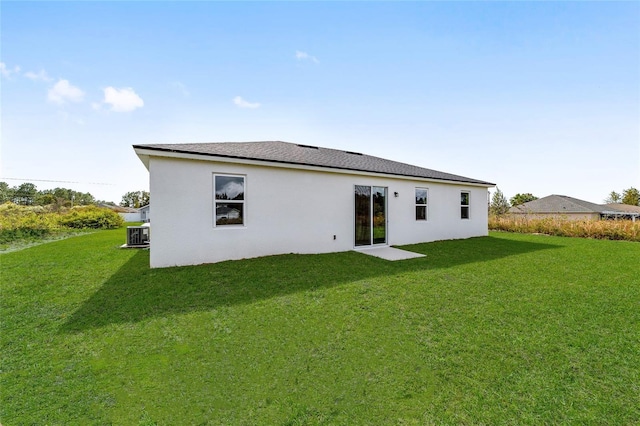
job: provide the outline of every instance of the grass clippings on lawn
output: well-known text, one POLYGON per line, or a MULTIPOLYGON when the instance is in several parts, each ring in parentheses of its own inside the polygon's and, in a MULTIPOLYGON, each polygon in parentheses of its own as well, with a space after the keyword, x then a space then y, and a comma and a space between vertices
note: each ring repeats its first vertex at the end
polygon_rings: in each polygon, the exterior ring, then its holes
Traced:
POLYGON ((124 239, 124 230, 100 232, 2 255, 2 398, 0 423, 11 424, 504 424, 594 423, 629 424, 640 423, 640 276, 639 272, 640 244, 498 233, 485 238, 414 245, 406 248, 428 256, 394 263, 353 252, 321 255, 286 255, 192 267, 148 269, 148 251, 117 250, 124 239))

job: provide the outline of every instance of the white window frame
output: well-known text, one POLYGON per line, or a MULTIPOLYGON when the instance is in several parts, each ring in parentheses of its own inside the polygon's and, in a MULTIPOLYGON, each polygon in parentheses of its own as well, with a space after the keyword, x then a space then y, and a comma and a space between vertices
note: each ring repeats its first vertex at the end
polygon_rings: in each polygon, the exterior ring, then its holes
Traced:
POLYGON ((247 211, 246 207, 247 195, 247 176, 245 175, 228 173, 213 173, 212 181, 213 185, 212 195, 213 201, 213 228, 242 228, 246 227, 247 221, 247 211), (244 190, 243 196, 243 200, 216 200, 216 177, 225 177, 242 178, 244 190), (224 204, 242 204, 242 224, 217 224, 217 203, 224 204))
POLYGON ((471 204, 471 192, 469 191, 461 191, 461 195, 466 193, 468 202, 466 205, 462 203, 462 199, 460 199, 460 219, 463 220, 470 220, 471 218, 470 210, 471 204), (463 207, 467 209, 467 217, 463 217, 462 212, 463 207))
POLYGON ((421 222, 430 220, 429 219, 429 211, 428 207, 429 203, 429 189, 425 187, 415 187, 414 192, 414 208, 415 220, 421 222), (415 194, 416 190, 422 190, 426 191, 426 199, 424 204, 419 204, 416 199, 415 194), (424 207, 425 209, 425 218, 420 220, 417 216, 417 207, 424 207))

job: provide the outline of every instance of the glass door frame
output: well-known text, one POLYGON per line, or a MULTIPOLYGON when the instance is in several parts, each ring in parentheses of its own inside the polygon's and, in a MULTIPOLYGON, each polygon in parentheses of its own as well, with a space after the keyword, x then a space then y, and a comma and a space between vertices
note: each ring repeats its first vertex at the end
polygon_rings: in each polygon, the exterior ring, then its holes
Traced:
MULTIPOLYGON (((360 248, 364 247, 381 246, 388 245, 388 193, 389 195, 388 187, 369 185, 354 185, 354 230, 353 234, 354 238, 354 247, 360 248), (375 221, 375 194, 380 192, 382 190, 384 201, 383 218, 384 241, 380 242, 376 242, 375 233, 376 228, 375 221), (358 205, 358 188, 364 189, 368 187, 368 206, 358 205), (362 215, 358 212, 364 208, 368 209, 365 226, 360 226, 359 219, 362 215), (368 227, 368 237, 361 232, 367 233, 366 227, 368 227), (358 236, 359 232, 361 234, 359 240, 358 236)), ((359 199, 362 203, 363 198, 359 199)))

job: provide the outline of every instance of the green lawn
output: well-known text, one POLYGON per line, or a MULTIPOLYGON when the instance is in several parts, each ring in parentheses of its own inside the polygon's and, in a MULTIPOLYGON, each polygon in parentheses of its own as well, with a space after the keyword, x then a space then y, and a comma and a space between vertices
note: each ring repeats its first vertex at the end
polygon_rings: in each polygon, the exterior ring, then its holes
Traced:
POLYGON ((354 252, 322 255, 287 255, 193 267, 148 269, 148 251, 117 249, 125 240, 123 229, 80 236, 1 255, 1 423, 6 426, 25 424, 70 425, 74 424, 157 425, 210 424, 239 425, 368 424, 416 425, 435 424, 640 424, 640 243, 634 243, 497 233, 485 238, 414 245, 408 248, 428 257, 392 263, 354 252))

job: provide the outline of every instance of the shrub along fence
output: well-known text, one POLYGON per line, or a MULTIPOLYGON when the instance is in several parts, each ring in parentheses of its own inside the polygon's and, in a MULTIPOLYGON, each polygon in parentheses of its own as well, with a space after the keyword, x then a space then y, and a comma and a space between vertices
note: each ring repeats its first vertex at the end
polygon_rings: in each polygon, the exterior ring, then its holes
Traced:
POLYGON ((22 206, 11 203, 0 204, 0 243, 8 243, 19 240, 41 238, 75 230, 92 229, 111 229, 121 227, 124 221, 117 213, 109 209, 87 206, 75 207, 59 212, 54 212, 43 206, 22 206))
POLYGON ((557 218, 551 218, 537 219, 522 217, 516 217, 509 215, 502 216, 490 216, 489 221, 489 229, 502 231, 522 233, 534 233, 558 236, 575 237, 614 240, 624 240, 640 242, 640 221, 622 220, 586 220, 580 221, 557 218))

